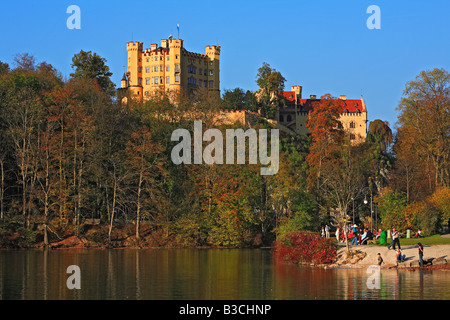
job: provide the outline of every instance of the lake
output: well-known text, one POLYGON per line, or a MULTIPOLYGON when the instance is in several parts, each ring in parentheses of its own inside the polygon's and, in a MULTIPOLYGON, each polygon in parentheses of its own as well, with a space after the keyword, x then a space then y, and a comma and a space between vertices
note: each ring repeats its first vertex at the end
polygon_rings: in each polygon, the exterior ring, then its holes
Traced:
POLYGON ((270 249, 116 249, 108 250, 86 249, 65 249, 61 250, 0 250, 0 299, 61 300, 81 299, 86 300, 177 300, 181 299, 198 300, 289 300, 294 299, 307 300, 311 299, 328 300, 375 300, 450 299, 450 272, 437 270, 429 271, 403 271, 381 269, 378 288, 370 289, 367 283, 372 274, 365 269, 325 269, 295 266, 275 260, 270 249), (79 266, 81 289, 69 290, 66 283, 71 274, 67 272, 67 267, 72 265, 79 266))

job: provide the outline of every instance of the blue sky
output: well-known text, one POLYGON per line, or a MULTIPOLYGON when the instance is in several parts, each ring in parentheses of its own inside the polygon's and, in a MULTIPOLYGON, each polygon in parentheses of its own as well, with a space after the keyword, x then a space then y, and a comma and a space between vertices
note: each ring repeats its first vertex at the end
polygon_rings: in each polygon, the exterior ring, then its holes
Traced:
POLYGON ((246 90, 257 90, 255 80, 258 67, 265 61, 284 75, 287 89, 292 85, 302 85, 304 96, 330 94, 337 96, 345 93, 348 98, 359 98, 362 93, 369 112, 369 120, 379 119, 386 120, 393 126, 397 118, 396 109, 407 81, 412 80, 420 71, 437 67, 450 70, 450 1, 446 0, 370 0, 320 0, 316 1, 286 0, 277 1, 259 0, 234 1, 172 0, 159 1, 131 0, 127 1, 57 0, 36 1, 28 0, 16 1, 2 0, 0 14, 0 60, 11 64, 16 53, 32 53, 38 62, 47 61, 68 77, 71 71, 71 58, 81 50, 96 52, 105 58, 113 74, 113 81, 119 86, 126 62, 126 41, 144 41, 144 48, 171 35, 177 36, 176 24, 180 23, 180 35, 187 50, 203 53, 206 45, 218 45, 222 46, 221 61, 221 90, 241 87, 246 90), (79 5, 81 12, 81 30, 69 30, 66 26, 68 5, 79 5), (381 10, 381 30, 369 30, 365 24, 370 15, 366 11, 369 5, 377 5, 381 10))

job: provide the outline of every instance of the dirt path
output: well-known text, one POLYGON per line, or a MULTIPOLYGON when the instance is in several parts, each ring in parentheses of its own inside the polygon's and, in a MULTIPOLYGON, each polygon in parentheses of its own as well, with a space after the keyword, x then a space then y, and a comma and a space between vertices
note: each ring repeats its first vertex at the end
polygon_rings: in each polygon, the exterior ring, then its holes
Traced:
MULTIPOLYGON (((367 254, 365 258, 351 265, 347 264, 348 267, 360 267, 377 264, 377 253, 380 253, 384 261, 383 267, 396 266, 396 250, 390 250, 386 247, 370 245, 358 245, 356 246, 350 246, 350 250, 358 250, 367 254)), ((431 258, 445 258, 448 262, 450 259, 450 245, 424 245, 424 260, 431 258)), ((406 246, 402 246, 402 254, 406 254, 406 260, 409 261, 418 260, 418 247, 415 245, 408 245, 406 246)), ((343 256, 347 250, 345 246, 338 250, 338 256, 343 256)))

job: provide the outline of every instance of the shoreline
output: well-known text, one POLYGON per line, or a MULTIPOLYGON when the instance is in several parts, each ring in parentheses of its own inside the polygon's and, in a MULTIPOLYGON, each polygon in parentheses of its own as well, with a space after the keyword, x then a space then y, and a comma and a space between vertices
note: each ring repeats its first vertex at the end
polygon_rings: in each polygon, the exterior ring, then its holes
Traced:
POLYGON ((333 268, 334 266, 338 268, 366 268, 372 265, 378 265, 377 257, 377 253, 379 253, 383 259, 383 263, 380 269, 397 269, 406 270, 410 269, 435 270, 450 270, 450 244, 442 244, 438 245, 424 245, 424 252, 423 259, 424 261, 440 259, 438 266, 433 264, 422 267, 418 266, 410 266, 409 263, 418 261, 418 247, 415 245, 410 245, 402 246, 401 249, 402 254, 406 255, 405 263, 397 266, 396 257, 396 251, 392 249, 389 250, 387 246, 369 245, 358 245, 350 246, 350 250, 353 251, 360 252, 363 257, 352 261, 345 260, 347 249, 346 247, 339 248, 337 253, 338 259, 335 264, 331 264, 328 268, 333 268))

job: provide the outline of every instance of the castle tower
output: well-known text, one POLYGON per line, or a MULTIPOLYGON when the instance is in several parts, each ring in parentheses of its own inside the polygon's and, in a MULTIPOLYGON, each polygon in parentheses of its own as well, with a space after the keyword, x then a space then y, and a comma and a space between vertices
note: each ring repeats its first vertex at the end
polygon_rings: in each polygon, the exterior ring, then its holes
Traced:
POLYGON ((209 59, 208 66, 208 90, 216 92, 220 97, 220 54, 221 46, 206 46, 205 51, 206 55, 209 59))
POLYGON ((142 60, 143 42, 127 42, 128 62, 128 68, 129 78, 128 76, 129 83, 128 85, 130 89, 138 98, 142 99, 143 94, 142 79, 142 60))
POLYGON ((296 96, 296 99, 301 99, 302 97, 302 86, 298 85, 294 85, 296 86, 291 86, 291 91, 293 91, 296 96))
POLYGON ((122 89, 126 89, 128 86, 128 82, 127 77, 125 72, 123 75, 123 77, 121 81, 121 87, 122 89))

